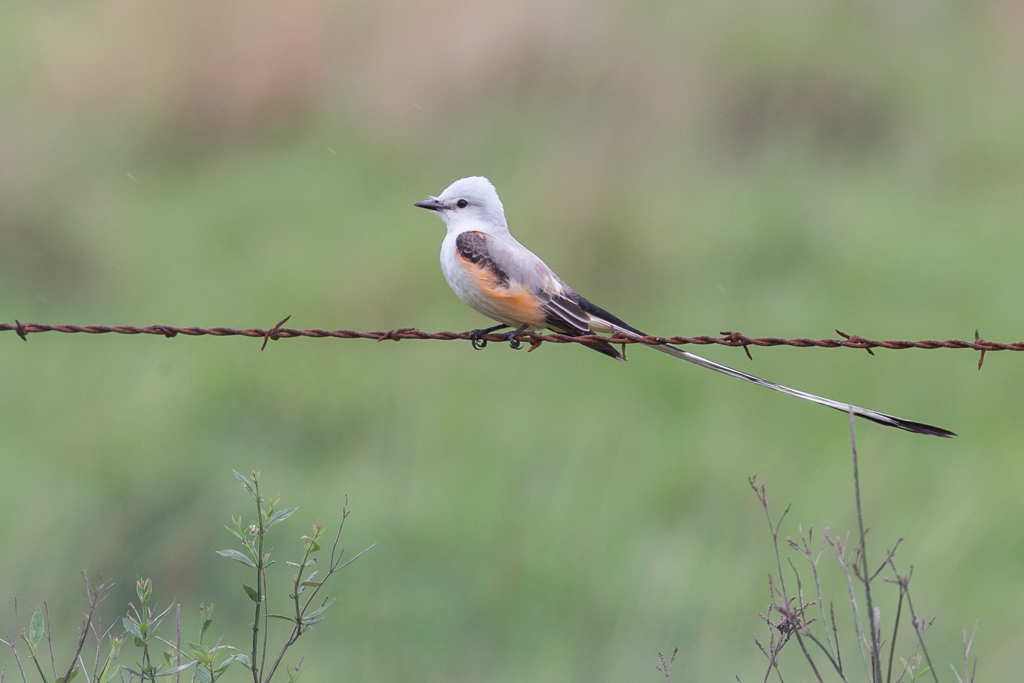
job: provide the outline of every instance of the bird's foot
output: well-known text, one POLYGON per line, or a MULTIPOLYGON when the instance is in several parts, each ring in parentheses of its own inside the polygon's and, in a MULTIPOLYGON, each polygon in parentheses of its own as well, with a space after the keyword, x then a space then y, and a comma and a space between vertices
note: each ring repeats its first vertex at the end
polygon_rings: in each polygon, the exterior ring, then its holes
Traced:
POLYGON ((502 324, 488 328, 472 330, 469 334, 472 347, 477 350, 485 348, 488 340, 482 339, 483 336, 504 328, 509 326, 502 324))
POLYGON ((507 333, 503 335, 513 350, 517 350, 521 348, 522 344, 516 337, 526 331, 530 327, 527 325, 523 325, 515 330, 507 333))

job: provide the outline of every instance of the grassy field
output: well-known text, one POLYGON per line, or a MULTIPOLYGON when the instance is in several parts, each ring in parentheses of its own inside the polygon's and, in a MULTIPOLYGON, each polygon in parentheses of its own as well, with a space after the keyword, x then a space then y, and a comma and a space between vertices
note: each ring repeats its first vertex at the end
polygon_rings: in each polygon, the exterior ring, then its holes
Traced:
MULTIPOLYGON (((465 175, 487 174, 499 189, 513 233, 587 297, 650 333, 832 337, 835 328, 873 338, 1021 339, 1021 258, 1024 253, 1023 14, 1015 3, 847 2, 640 3, 269 3, 129 3, 110 0, 75 7, 15 3, 0 15, 0 321, 269 327, 288 314, 294 327, 465 330, 487 323, 450 293, 437 264, 443 225, 411 205, 465 175)), ((279 528, 277 582, 312 521, 337 522, 346 491, 352 511, 342 540, 350 553, 378 544, 339 576, 327 620, 296 645, 312 681, 656 681, 658 653, 680 648, 671 676, 676 681, 761 681, 765 661, 755 646, 775 559, 763 513, 746 480, 755 470, 795 536, 798 521, 842 533, 855 528, 847 420, 840 414, 716 375, 634 346, 623 364, 573 345, 546 345, 530 355, 497 344, 475 353, 466 342, 280 340, 259 351, 260 340, 102 336, 0 334, 0 623, 15 636, 44 599, 68 657, 84 601, 79 570, 119 582, 100 612, 107 623, 122 617, 138 576, 152 577, 157 602, 181 601, 190 626, 201 602, 218 605, 213 630, 241 646, 251 620, 242 567, 214 554, 233 540, 223 527, 250 504, 231 471, 262 470, 265 488, 300 510, 279 528)), ((705 348, 708 356, 791 386, 952 429, 961 437, 945 441, 858 422, 861 481, 874 557, 903 537, 897 560, 913 573, 915 608, 936 620, 926 635, 942 681, 961 657, 961 633, 981 621, 974 648, 983 680, 1012 680, 1021 671, 1024 603, 1024 438, 1020 421, 1024 367, 1015 353, 989 353, 981 373, 972 352, 754 349, 705 348)), ((838 611, 845 598, 840 575, 829 569, 838 611)), ((792 649, 789 671, 812 680, 792 649)), ((882 614, 891 617, 896 597, 883 591, 882 614)))

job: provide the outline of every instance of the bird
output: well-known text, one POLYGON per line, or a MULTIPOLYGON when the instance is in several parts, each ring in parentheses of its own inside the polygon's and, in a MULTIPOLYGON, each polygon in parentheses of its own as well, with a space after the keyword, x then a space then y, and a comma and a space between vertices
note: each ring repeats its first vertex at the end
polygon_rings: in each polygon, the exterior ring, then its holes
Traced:
MULTIPOLYGON (((617 334, 630 338, 646 337, 643 332, 585 298, 570 287, 542 260, 510 234, 502 203, 493 184, 485 177, 473 176, 456 180, 441 193, 413 204, 438 215, 445 223, 447 231, 441 246, 440 261, 443 274, 450 287, 465 304, 500 324, 488 328, 473 330, 470 337, 475 348, 482 348, 486 342, 481 336, 507 328, 515 328, 504 336, 517 349, 515 338, 524 331, 546 329, 569 336, 617 334)), ((945 437, 957 436, 949 430, 901 418, 790 388, 755 376, 705 358, 670 344, 649 346, 663 353, 713 371, 884 425, 916 433, 945 437)), ((598 342, 587 347, 618 360, 626 359, 610 342, 598 342)))

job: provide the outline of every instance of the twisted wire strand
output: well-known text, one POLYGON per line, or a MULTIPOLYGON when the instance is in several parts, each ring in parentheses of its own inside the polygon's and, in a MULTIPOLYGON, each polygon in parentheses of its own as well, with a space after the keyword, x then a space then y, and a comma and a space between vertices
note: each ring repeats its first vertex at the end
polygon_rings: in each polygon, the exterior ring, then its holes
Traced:
POLYGON ((555 333, 542 334, 528 331, 512 336, 499 333, 476 335, 472 331, 460 332, 442 331, 430 333, 416 328, 401 328, 384 331, 360 331, 348 329, 327 330, 319 328, 301 329, 284 327, 290 316, 271 328, 183 327, 168 325, 135 326, 131 325, 89 325, 0 322, 0 331, 14 331, 26 342, 29 334, 52 332, 71 334, 87 334, 156 335, 171 338, 179 335, 224 337, 237 336, 264 339, 264 349, 268 341, 301 337, 347 339, 368 339, 377 341, 424 340, 452 341, 477 339, 489 342, 514 342, 528 344, 531 351, 545 343, 570 343, 591 344, 600 343, 658 345, 716 345, 744 348, 749 357, 751 347, 789 346, 799 348, 843 348, 864 349, 870 353, 877 348, 896 350, 911 349, 968 349, 980 352, 979 369, 987 351, 1024 351, 1024 342, 997 342, 981 339, 976 330, 974 342, 958 339, 936 340, 875 340, 835 330, 841 338, 812 339, 808 338, 752 337, 733 331, 720 332, 720 336, 648 336, 632 338, 619 335, 607 336, 593 335, 573 336, 555 333))

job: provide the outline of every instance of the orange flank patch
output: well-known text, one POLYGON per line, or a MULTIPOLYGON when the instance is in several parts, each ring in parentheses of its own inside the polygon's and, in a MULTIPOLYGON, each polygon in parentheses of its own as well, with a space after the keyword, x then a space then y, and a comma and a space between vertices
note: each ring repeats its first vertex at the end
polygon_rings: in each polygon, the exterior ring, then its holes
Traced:
POLYGON ((533 294, 522 289, 512 290, 497 288, 488 293, 494 297, 496 307, 503 311, 511 320, 529 325, 533 327, 543 327, 545 316, 536 298, 533 294))
POLYGON ((494 272, 486 267, 471 262, 458 255, 465 271, 475 279, 479 290, 486 300, 488 307, 493 308, 493 313, 507 323, 517 325, 526 324, 532 327, 541 328, 545 326, 545 315, 537 299, 532 293, 520 286, 510 288, 502 283, 494 272))

